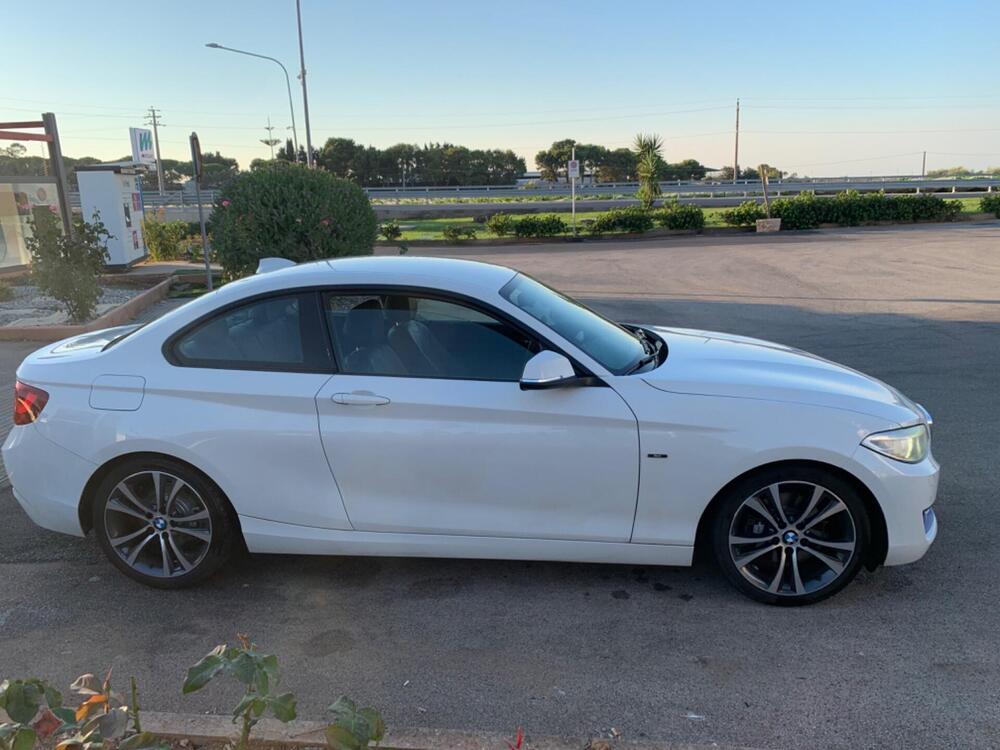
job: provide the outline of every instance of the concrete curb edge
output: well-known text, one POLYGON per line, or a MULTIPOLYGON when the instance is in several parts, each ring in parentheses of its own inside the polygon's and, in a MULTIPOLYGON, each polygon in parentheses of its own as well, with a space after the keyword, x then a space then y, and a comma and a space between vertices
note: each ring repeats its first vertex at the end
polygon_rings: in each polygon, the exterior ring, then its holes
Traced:
MULTIPOLYGON (((507 735, 499 733, 417 728, 390 729, 379 747, 385 750, 505 750, 513 739, 514 729, 507 735)), ((224 742, 236 734, 237 729, 230 716, 155 712, 144 711, 141 716, 143 729, 166 739, 189 739, 196 744, 224 742)), ((577 750, 605 748, 609 750, 736 750, 752 750, 741 746, 710 744, 635 742, 597 738, 575 738, 528 735, 525 742, 526 750, 577 750)), ((327 724, 323 722, 298 720, 285 724, 273 719, 264 719, 253 729, 254 744, 259 746, 308 747, 326 746, 323 731, 327 724)))

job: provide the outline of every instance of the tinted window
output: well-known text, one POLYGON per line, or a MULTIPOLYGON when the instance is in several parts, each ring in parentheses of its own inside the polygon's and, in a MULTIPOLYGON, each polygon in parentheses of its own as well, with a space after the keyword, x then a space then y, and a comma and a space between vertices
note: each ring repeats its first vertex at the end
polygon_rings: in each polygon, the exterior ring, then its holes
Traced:
POLYGON ((326 299, 325 308, 340 370, 347 374, 356 374, 510 381, 520 380, 524 365, 540 348, 535 341, 507 323, 473 307, 451 301, 411 295, 347 295, 329 294, 326 299))
POLYGON ((623 374, 636 364, 645 354, 644 346, 635 336, 620 326, 606 319, 579 303, 528 277, 519 274, 500 290, 501 295, 529 315, 551 328, 564 338, 574 344, 614 374, 623 374))
POLYGON ((315 295, 289 295, 260 299, 229 310, 211 318, 180 337, 174 345, 173 352, 180 363, 194 366, 273 369, 305 369, 322 365, 323 351, 317 352, 315 346, 309 347, 307 342, 319 339, 312 330, 314 321, 304 308, 311 306, 315 317, 315 295))

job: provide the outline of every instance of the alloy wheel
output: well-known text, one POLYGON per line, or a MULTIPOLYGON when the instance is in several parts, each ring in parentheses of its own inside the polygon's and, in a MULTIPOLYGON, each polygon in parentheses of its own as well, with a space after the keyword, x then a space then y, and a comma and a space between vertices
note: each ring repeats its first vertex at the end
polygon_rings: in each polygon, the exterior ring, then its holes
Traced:
POLYGON ((856 552, 857 530, 850 510, 843 500, 825 486, 804 481, 782 481, 763 487, 746 498, 738 508, 730 526, 728 543, 732 561, 741 575, 754 586, 771 594, 791 597, 811 594, 833 584, 849 566, 856 552))
POLYGON ((209 508, 201 496, 191 485, 172 473, 158 470, 146 470, 129 475, 116 484, 110 492, 104 509, 105 533, 112 549, 130 568, 143 575, 161 578, 181 576, 193 571, 205 557, 212 545, 212 524, 209 508))

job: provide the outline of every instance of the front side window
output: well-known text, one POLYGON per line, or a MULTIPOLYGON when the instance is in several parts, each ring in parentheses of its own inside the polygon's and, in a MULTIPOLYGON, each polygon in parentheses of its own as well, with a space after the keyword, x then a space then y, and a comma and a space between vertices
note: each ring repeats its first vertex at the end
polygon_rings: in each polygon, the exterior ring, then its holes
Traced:
POLYGON ((258 369, 293 370, 320 367, 323 351, 317 351, 314 341, 318 338, 310 328, 317 328, 306 310, 311 301, 314 316, 316 307, 313 296, 296 294, 259 299, 225 311, 200 324, 177 339, 173 346, 174 357, 182 365, 242 369, 258 369))
POLYGON ((504 298, 578 347, 613 374, 625 374, 647 354, 640 340, 620 326, 604 318, 581 304, 526 276, 518 274, 499 291, 504 298))
POLYGON ((474 307, 448 300, 409 294, 382 294, 346 295, 332 293, 327 295, 324 306, 340 371, 345 374, 354 374, 504 381, 519 382, 525 364, 540 348, 536 341, 509 324, 474 307))

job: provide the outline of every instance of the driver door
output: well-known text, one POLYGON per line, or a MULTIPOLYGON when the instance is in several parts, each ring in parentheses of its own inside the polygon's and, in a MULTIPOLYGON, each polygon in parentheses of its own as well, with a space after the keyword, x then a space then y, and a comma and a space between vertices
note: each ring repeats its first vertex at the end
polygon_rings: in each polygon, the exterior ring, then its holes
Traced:
POLYGON ((612 388, 599 386, 522 390, 518 382, 525 362, 542 348, 533 335, 490 311, 463 301, 387 291, 325 295, 324 305, 339 369, 316 396, 322 441, 354 529, 365 531, 626 542, 630 539, 637 498, 639 453, 637 422, 628 407, 612 388))

